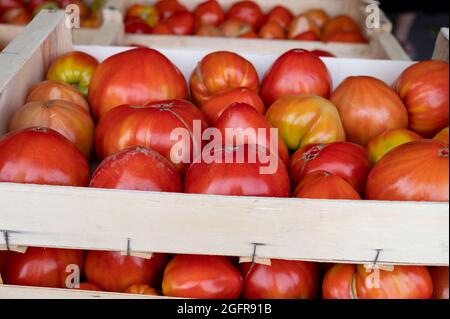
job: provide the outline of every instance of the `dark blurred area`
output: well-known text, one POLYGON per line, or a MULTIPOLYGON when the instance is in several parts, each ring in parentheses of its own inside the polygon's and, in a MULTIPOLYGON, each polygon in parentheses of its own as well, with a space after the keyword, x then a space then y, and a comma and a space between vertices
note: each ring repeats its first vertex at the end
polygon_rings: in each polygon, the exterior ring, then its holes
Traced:
POLYGON ((393 32, 400 43, 413 60, 420 60, 429 59, 433 52, 435 41, 441 27, 449 27, 449 11, 447 1, 441 0, 415 0, 411 1, 389 0, 380 0, 381 7, 393 24, 393 32))

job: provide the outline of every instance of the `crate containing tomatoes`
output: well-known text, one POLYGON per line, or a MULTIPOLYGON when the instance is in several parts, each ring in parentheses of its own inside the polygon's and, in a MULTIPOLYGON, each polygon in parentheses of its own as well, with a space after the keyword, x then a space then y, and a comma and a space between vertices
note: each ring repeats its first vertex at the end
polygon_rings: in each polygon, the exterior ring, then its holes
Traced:
MULTIPOLYGON (((218 51, 96 46, 73 46, 62 12, 43 12, 9 45, 7 54, 0 54, 0 247, 9 251, 0 256, 0 272, 6 285, 0 287, 0 296, 28 296, 68 297, 73 291, 8 286, 12 284, 61 288, 81 282, 84 289, 157 293, 169 297, 201 297, 206 298, 317 297, 322 283, 324 297, 417 297, 430 298, 433 292, 433 269, 426 266, 448 266, 449 255, 448 172, 448 61, 426 61, 420 62, 322 58, 300 48, 278 55, 218 51), (301 285, 284 294, 271 287, 265 292, 257 278, 281 274, 292 266, 301 285), (42 272, 17 279, 17 271, 39 256, 46 262, 63 259, 47 278, 42 272), (333 295, 334 275, 349 283, 356 277, 362 285, 342 295, 333 295), (217 288, 219 295, 201 289, 203 280, 211 280, 225 274, 229 286, 217 288), (184 274, 194 271, 202 268, 200 282, 191 290, 182 290, 184 274), (382 290, 365 290, 366 277, 379 271, 388 282, 380 282, 382 290), (414 289, 391 292, 392 275, 419 282, 403 284, 414 289), (109 282, 108 271, 124 276, 109 282), (60 272, 72 274, 61 282, 60 272)), ((75 291, 73 297, 116 296, 107 293, 75 291)))
POLYGON ((123 44, 156 47, 187 48, 222 50, 230 49, 257 53, 280 54, 290 49, 299 47, 311 50, 316 50, 318 54, 329 56, 401 60, 409 60, 408 56, 390 32, 393 26, 376 4, 370 1, 350 0, 337 1, 333 0, 283 1, 273 0, 269 1, 189 0, 174 1, 170 0, 152 1, 126 0, 109 0, 106 6, 119 9, 123 13, 126 33, 123 44))

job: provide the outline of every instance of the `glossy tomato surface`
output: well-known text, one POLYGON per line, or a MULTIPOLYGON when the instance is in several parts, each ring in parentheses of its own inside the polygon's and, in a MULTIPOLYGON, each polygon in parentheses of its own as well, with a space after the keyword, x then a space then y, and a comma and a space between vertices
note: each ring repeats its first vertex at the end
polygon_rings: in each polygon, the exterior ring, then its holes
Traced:
POLYGON ((155 7, 158 13, 161 20, 168 18, 174 14, 175 13, 180 12, 184 12, 188 11, 186 7, 181 3, 177 0, 160 0, 155 3, 155 7))
POLYGON ((429 267, 428 269, 432 278, 433 282, 433 292, 432 299, 449 299, 449 266, 445 267, 429 267))
POLYGON ((277 22, 271 21, 273 22, 268 22, 263 25, 260 29, 258 33, 258 37, 265 39, 285 39, 286 37, 286 33, 283 27, 281 27, 277 22))
POLYGON ((146 284, 134 284, 126 289, 126 290, 123 292, 132 294, 149 295, 158 296, 159 294, 155 289, 146 284))
POLYGON ((283 6, 279 5, 273 7, 268 13, 266 17, 266 22, 275 22, 279 24, 285 30, 293 18, 294 16, 292 12, 287 8, 283 6))
POLYGON ((199 4, 195 9, 193 13, 196 20, 196 23, 198 26, 205 25, 219 26, 225 19, 225 14, 222 9, 219 3, 215 0, 208 0, 199 4))
POLYGON ((252 1, 244 0, 246 1, 240 1, 233 3, 228 12, 226 17, 233 19, 238 19, 248 23, 256 30, 260 28, 264 21, 264 15, 261 9, 258 4, 252 1))
POLYGON ((444 143, 448 145, 449 143, 449 128, 448 126, 442 130, 437 134, 436 135, 433 139, 444 143))
POLYGON ((194 33, 195 20, 193 15, 191 13, 187 12, 177 12, 172 15, 164 21, 165 24, 170 27, 174 35, 190 35, 194 33))
POLYGON ((293 39, 297 37, 298 35, 303 34, 307 32, 312 32, 316 39, 318 40, 320 36, 320 30, 318 26, 309 18, 305 15, 300 15, 296 16, 290 23, 288 27, 288 31, 287 34, 289 39, 293 39))
POLYGON ((310 9, 304 13, 308 18, 314 22, 317 26, 318 27, 322 29, 329 20, 330 18, 328 14, 322 9, 310 9))

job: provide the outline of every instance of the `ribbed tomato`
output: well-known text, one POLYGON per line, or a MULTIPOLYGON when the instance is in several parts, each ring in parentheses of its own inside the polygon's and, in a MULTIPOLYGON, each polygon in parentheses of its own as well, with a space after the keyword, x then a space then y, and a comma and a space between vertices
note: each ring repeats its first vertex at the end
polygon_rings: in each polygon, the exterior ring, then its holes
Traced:
POLYGON ((432 299, 449 299, 449 266, 445 267, 429 267, 428 269, 432 278, 433 282, 433 294, 432 299))
POLYGON ((315 22, 310 19, 305 15, 299 15, 293 19, 290 23, 288 27, 288 34, 287 34, 289 39, 293 39, 297 36, 306 32, 312 31, 319 40, 320 34, 320 29, 315 23, 315 22))
POLYGON ((147 284, 134 284, 126 289, 124 292, 127 293, 132 294, 149 295, 158 296, 159 294, 155 289, 151 287, 147 284))
POLYGON ((258 30, 264 22, 264 15, 260 7, 257 3, 247 0, 243 0, 245 1, 240 1, 233 3, 229 10, 227 14, 227 18, 232 19, 238 19, 245 22, 249 23, 255 30, 258 30))
POLYGON ((228 19, 222 23, 220 27, 220 28, 222 32, 225 37, 239 38, 244 37, 244 38, 249 36, 250 35, 255 34, 253 27, 249 24, 243 21, 236 19, 228 19))
POLYGON ((157 51, 149 48, 136 48, 112 56, 108 58, 99 65, 92 78, 88 96, 94 117, 98 120, 102 117, 111 109, 123 104, 140 105, 152 102, 173 99, 187 99, 188 95, 187 85, 183 76, 177 67, 170 62, 166 57, 157 51))
POLYGON ((165 269, 163 282, 162 284, 163 294, 167 296, 187 298, 214 299, 237 299, 240 295, 242 287, 242 278, 238 270, 235 268, 227 257, 219 256, 193 255, 176 255, 169 263, 165 269))
POLYGON ((340 32, 347 32, 360 31, 359 27, 356 23, 350 16, 346 15, 340 15, 330 19, 324 26, 323 35, 325 37, 340 32))
POLYGON ((51 129, 35 127, 12 132, 0 138, 0 182, 39 184, 71 186, 88 186, 90 175, 89 165, 86 159, 78 149, 68 140, 62 135, 51 129))
POLYGON ((397 92, 402 99, 408 111, 409 117, 409 128, 412 130, 425 137, 432 137, 449 124, 449 66, 448 62, 438 61, 422 61, 411 66, 404 71, 397 80, 394 86, 397 92))
POLYGON ((302 41, 319 41, 320 39, 315 32, 310 30, 311 31, 306 31, 299 34, 294 37, 293 40, 302 41))
POLYGON ((331 96, 330 100, 335 104, 338 109, 346 134, 347 140, 365 146, 371 140, 385 131, 389 129, 398 128, 407 128, 408 124, 408 115, 406 109, 398 95, 388 86, 382 81, 372 77, 366 76, 352 76, 345 79, 336 89, 331 96))
POLYGON ((85 274, 88 281, 98 286, 107 291, 118 292, 122 292, 132 285, 145 283, 154 286, 158 286, 161 282, 162 274, 168 260, 168 255, 156 253, 149 259, 131 256, 123 256, 120 252, 104 251, 89 251, 86 256, 85 263, 85 274))
POLYGON ((194 33, 194 29, 195 21, 194 17, 191 13, 187 12, 177 12, 172 15, 163 22, 172 29, 173 34, 178 35, 190 35, 194 33))
POLYGON ((329 96, 332 85, 330 75, 325 64, 315 55, 307 50, 299 49, 294 49, 285 53, 276 60, 264 77, 261 88, 261 96, 266 105, 270 105, 281 97, 292 94, 297 94, 301 93, 325 97, 329 96))
POLYGON ((206 25, 219 26, 225 19, 225 14, 222 9, 219 3, 215 0, 208 0, 198 4, 193 13, 196 21, 196 25, 199 27, 202 25, 206 25))
POLYGON ((359 145, 347 142, 335 142, 328 144, 311 144, 299 149, 291 158, 290 169, 292 184, 295 187, 305 175, 312 172, 320 170, 328 172, 339 176, 343 178, 354 187, 359 194, 363 194, 367 176, 370 170, 370 162, 366 150, 359 145))
POLYGON ((317 297, 319 289, 319 268, 317 263, 287 260, 271 259, 271 265, 266 265, 248 262, 240 264, 240 268, 244 281, 242 297, 246 299, 311 299, 317 297))
POLYGON ((437 134, 436 135, 433 139, 444 143, 448 145, 449 143, 449 128, 448 126, 442 130, 437 134))
POLYGON ((330 18, 328 14, 322 9, 311 9, 307 11, 303 14, 306 16, 311 20, 321 29, 322 29, 329 20, 330 18))
POLYGON ((286 37, 286 33, 283 27, 282 27, 276 22, 271 21, 273 22, 266 22, 260 29, 258 33, 258 37, 265 39, 285 39, 286 37))
POLYGON ((266 22, 275 22, 279 24, 285 30, 293 18, 294 16, 292 12, 287 8, 283 6, 279 5, 273 7, 268 13, 266 17, 266 22))
POLYGON ((437 141, 425 140, 417 140, 401 145, 392 150, 383 157, 374 167, 368 177, 366 189, 367 199, 380 200, 419 201, 449 201, 449 152, 448 145, 437 141))
POLYGON ((161 20, 163 20, 170 17, 171 16, 175 13, 180 12, 184 12, 188 11, 186 7, 177 0, 160 0, 155 3, 156 12, 157 11, 161 20))
POLYGON ((250 62, 236 53, 225 51, 218 51, 206 55, 200 62, 192 73, 190 80, 191 93, 198 106, 202 106, 211 96, 222 91, 234 88, 243 87, 250 89, 256 92, 259 92, 259 79, 255 68, 250 62))
POLYGON ((295 150, 306 145, 316 143, 328 143, 345 140, 345 133, 336 107, 330 102, 322 97, 310 95, 288 95, 278 100, 270 106, 266 114, 267 120, 275 127, 279 129, 279 134, 290 150, 295 150))
POLYGON ((153 28, 152 33, 152 34, 167 35, 173 35, 173 33, 172 28, 168 26, 165 22, 160 22, 153 28))

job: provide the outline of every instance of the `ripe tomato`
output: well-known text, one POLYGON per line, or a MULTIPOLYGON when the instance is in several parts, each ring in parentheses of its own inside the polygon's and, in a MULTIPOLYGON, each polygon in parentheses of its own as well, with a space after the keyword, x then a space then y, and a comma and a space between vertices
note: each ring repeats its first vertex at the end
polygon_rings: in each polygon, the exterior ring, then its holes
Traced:
POLYGON ((173 99, 187 99, 188 92, 185 80, 178 68, 174 65, 163 55, 157 51, 149 48, 136 48, 112 56, 101 63, 94 74, 90 85, 88 98, 95 118, 99 119, 103 116, 111 109, 123 104, 140 105, 152 102, 173 99))
POLYGON ((295 150, 308 144, 317 143, 328 143, 345 140, 345 133, 336 108, 332 103, 322 97, 310 95, 288 95, 276 101, 267 111, 266 116, 267 120, 275 127, 279 129, 279 134, 290 150, 295 150))
POLYGON ((253 264, 250 262, 240 264, 240 268, 244 281, 242 296, 246 299, 309 299, 316 298, 319 290, 319 269, 318 264, 310 262, 286 260, 275 259, 271 259, 271 265, 253 264))
POLYGON ((400 128, 407 128, 408 124, 408 115, 406 109, 401 100, 393 90, 382 81, 372 77, 366 76, 352 76, 345 79, 336 89, 329 99, 337 106, 346 134, 347 140, 361 145, 365 146, 374 138, 389 129, 400 128))
POLYGON ((158 152, 175 165, 182 176, 195 155, 201 151, 202 143, 201 136, 194 135, 195 120, 200 124, 201 133, 209 126, 201 111, 189 102, 182 100, 170 100, 152 103, 145 106, 135 106, 125 105, 115 108, 106 114, 99 122, 95 132, 95 144, 98 157, 102 159, 128 147, 139 146, 150 148, 158 152), (170 137, 176 129, 184 129, 190 135, 183 140, 179 141, 176 136, 170 137))
POLYGON ((23 1, 19 0, 0 0, 0 13, 12 8, 19 7, 23 7, 23 1))
POLYGON ((425 140, 417 140, 399 146, 387 153, 374 167, 369 175, 367 182, 366 191, 367 199, 380 200, 421 201, 449 201, 449 152, 448 145, 437 141, 425 140))
POLYGON ((360 31, 359 27, 356 23, 350 16, 346 15, 340 15, 333 18, 332 18, 325 23, 323 31, 323 37, 327 37, 333 34, 340 32, 347 32, 360 31))
POLYGON ((201 160, 192 164, 187 171, 185 181, 185 193, 248 196, 283 197, 288 197, 290 189, 289 184, 289 178, 286 167, 283 162, 279 160, 277 155, 271 154, 267 154, 267 150, 263 149, 254 145, 242 145, 231 148, 226 147, 206 152, 206 146, 201 160))
POLYGON ((33 127, 46 127, 52 129, 61 134, 74 144, 85 157, 89 159, 93 147, 94 129, 94 123, 88 111, 82 107, 69 101, 59 100, 50 100, 45 102, 41 101, 27 103, 15 112, 9 124, 9 130, 12 131, 33 127))
POLYGON ((302 41, 319 41, 320 39, 314 31, 307 31, 296 35, 293 39, 293 40, 302 41))
POLYGON ((269 22, 275 22, 279 24, 283 29, 286 29, 293 18, 294 16, 292 12, 284 6, 278 5, 271 9, 267 15, 266 20, 267 24, 269 22))
POLYGON ((266 105, 270 105, 280 98, 286 95, 304 93, 304 94, 317 95, 324 97, 328 97, 332 86, 330 75, 324 63, 315 55, 307 50, 299 49, 294 49, 285 53, 276 60, 264 77, 261 88, 261 96, 266 105))
POLYGON ((127 293, 132 294, 149 295, 158 296, 159 294, 155 289, 146 284, 134 284, 126 289, 124 292, 127 293))
POLYGON ((447 125, 447 127, 440 131, 433 139, 434 140, 440 141, 448 145, 449 143, 449 128, 447 125))
POLYGON ((63 100, 71 102, 79 105, 89 112, 90 109, 88 104, 83 95, 76 89, 73 86, 58 82, 54 81, 44 81, 36 84, 32 86, 28 94, 26 102, 30 102, 41 101, 43 102, 51 100, 63 100))
POLYGON ((433 282, 433 292, 432 299, 449 299, 449 266, 445 267, 429 267, 428 269, 432 278, 433 282))
POLYGON ((167 19, 175 13, 180 12, 186 12, 188 11, 186 7, 177 0, 161 0, 157 2, 154 5, 158 13, 161 20, 167 19))
POLYGON ((47 128, 30 128, 13 132, 7 134, 0 139, 0 182, 40 184, 70 186, 88 186, 90 174, 88 161, 73 144, 63 136, 55 131, 47 128))
POLYGON ((366 43, 368 42, 366 38, 362 35, 360 31, 341 31, 323 36, 322 40, 325 42, 335 42, 354 43, 366 43))
POLYGON ((422 139, 421 136, 411 131, 404 129, 391 129, 384 132, 373 139, 368 143, 367 148, 370 160, 373 165, 380 160, 383 156, 391 150, 398 146, 406 143, 412 141, 422 139))
POLYGON ((330 18, 326 12, 324 10, 320 9, 310 9, 304 13, 304 15, 314 22, 316 26, 322 29, 329 20, 330 18))
POLYGON ((149 24, 139 18, 132 18, 134 19, 130 19, 125 22, 125 31, 126 33, 135 34, 151 34, 153 31, 152 27, 149 26, 149 24))
POLYGON ((227 14, 227 19, 237 19, 245 22, 250 24, 256 31, 261 27, 264 22, 264 15, 259 5, 252 1, 238 1, 233 4, 230 8, 227 14))
POLYGON ((248 88, 256 92, 259 92, 259 80, 257 72, 253 65, 247 60, 236 53, 225 51, 219 51, 208 54, 200 61, 190 78, 190 87, 193 98, 197 105, 201 106, 215 94, 225 90, 240 87, 248 88))
POLYGON ((367 176, 370 170, 370 162, 366 150, 359 145, 347 142, 335 142, 328 144, 311 144, 299 149, 291 158, 290 169, 292 182, 294 186, 307 174, 315 171, 322 170, 341 177, 353 186, 358 193, 363 194, 367 176))
POLYGON ((202 26, 198 27, 195 33, 196 36, 215 37, 223 37, 224 35, 222 31, 219 27, 217 27, 210 25, 200 25, 202 26))
POLYGON ((215 0, 206 0, 198 5, 195 9, 193 13, 196 21, 196 25, 199 27, 203 25, 210 25, 218 27, 219 25, 223 23, 225 19, 225 15, 219 3, 215 0))
POLYGON ((287 34, 289 39, 293 39, 297 36, 305 33, 311 31, 313 32, 317 39, 319 39, 320 34, 320 30, 318 26, 311 20, 305 15, 300 15, 296 17, 290 22, 290 23, 288 27, 288 32, 287 34))
POLYGON ((83 282, 85 283, 80 283, 79 288, 73 288, 79 290, 94 291, 103 291, 100 287, 94 284, 87 282, 83 282))
MULTIPOLYGON (((138 20, 148 25, 149 29, 153 27, 159 22, 158 14, 155 8, 152 6, 140 4, 134 4, 129 7, 126 13, 125 19, 126 25, 130 21, 134 21, 138 20)), ((132 32, 135 33, 137 32, 132 32)))
POLYGON ((220 28, 225 37, 240 38, 244 37, 244 38, 249 36, 250 35, 255 34, 253 27, 249 24, 243 21, 236 19, 228 19, 223 23, 221 24, 220 28))
POLYGON ((104 251, 89 251, 86 256, 85 265, 85 274, 88 281, 100 287, 106 291, 118 292, 122 292, 132 285, 145 283, 154 286, 160 285, 163 270, 167 263, 169 257, 165 254, 159 254, 155 253, 150 259, 130 256, 123 256, 120 252, 104 251))
POLYGON ((192 14, 188 12, 179 12, 175 13, 165 20, 164 19, 164 24, 170 27, 172 31, 173 34, 178 35, 190 35, 194 33, 194 26, 195 22, 194 18, 192 14))
POLYGON ((265 39, 284 39, 286 38, 286 34, 284 28, 280 26, 280 24, 276 22, 272 21, 273 22, 268 22, 263 25, 260 29, 258 33, 258 37, 265 39))
POLYGON ((201 108, 207 119, 210 124, 214 124, 217 120, 222 114, 231 104, 239 102, 249 104, 262 114, 266 113, 265 112, 265 106, 262 100, 258 94, 254 91, 250 89, 244 88, 236 88, 228 90, 216 94, 211 97, 201 108))
POLYGON ((172 35, 174 34, 171 27, 170 27, 164 22, 159 22, 153 29, 152 34, 167 35, 172 35))
POLYGON ((395 89, 403 101, 408 111, 409 117, 409 128, 421 135, 428 138, 432 137, 449 124, 449 63, 441 61, 422 61, 411 66, 402 73, 394 85, 395 89))
POLYGON ((59 82, 74 86, 83 94, 87 95, 92 76, 98 65, 98 61, 93 57, 85 53, 77 51, 73 51, 65 54, 57 58, 50 66, 47 73, 47 80, 50 80, 59 82))
POLYGON ((331 174, 325 171, 317 171, 305 175, 301 180, 294 192, 294 197, 301 198, 326 199, 340 199, 357 200, 361 199, 357 191, 353 187, 353 186, 340 176, 331 174))
MULTIPOLYGON (((73 266, 78 267, 79 274, 82 274, 84 256, 85 252, 81 250, 59 249, 28 247, 25 253, 9 253, 6 268, 2 276, 5 283, 10 285, 33 286, 60 288, 66 288, 68 283, 73 283, 71 276, 75 275, 73 266)), ((74 277, 75 281, 81 279, 74 277)))
POLYGON ((314 54, 315 54, 320 57, 336 57, 335 55, 327 51, 321 50, 314 50, 310 52, 314 54))
POLYGON ((0 12, 0 23, 10 24, 15 25, 24 25, 28 24, 31 20, 32 19, 31 15, 27 12, 25 8, 21 7, 16 7, 5 10, 4 12, 0 12))
POLYGON ((239 272, 231 263, 227 257, 219 256, 193 255, 176 255, 169 263, 165 269, 163 283, 162 282, 163 295, 168 296, 186 298, 215 299, 235 299, 239 297, 242 289, 242 278, 239 272))
POLYGON ((174 165, 161 155, 153 150, 140 147, 131 147, 118 152, 105 159, 97 168, 93 175, 90 183, 90 187, 118 189, 139 190, 165 192, 182 192, 182 184, 181 179, 174 165))

